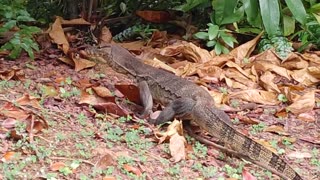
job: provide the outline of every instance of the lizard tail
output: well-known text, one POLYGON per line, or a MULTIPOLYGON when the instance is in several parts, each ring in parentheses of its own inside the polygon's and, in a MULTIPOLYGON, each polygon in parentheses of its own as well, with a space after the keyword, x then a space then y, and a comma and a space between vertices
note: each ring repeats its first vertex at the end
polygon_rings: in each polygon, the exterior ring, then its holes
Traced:
POLYGON ((242 134, 236 130, 229 124, 221 120, 221 117, 224 116, 224 112, 222 111, 218 113, 216 109, 213 110, 211 107, 199 107, 200 108, 194 107, 199 110, 193 111, 194 118, 200 127, 206 130, 215 137, 219 138, 220 141, 229 146, 231 146, 232 150, 236 151, 246 156, 250 159, 260 162, 275 170, 281 177, 293 180, 302 180, 301 176, 282 159, 276 154, 266 148, 262 145, 242 134), (204 118, 203 114, 207 114, 204 116, 208 118, 204 118))

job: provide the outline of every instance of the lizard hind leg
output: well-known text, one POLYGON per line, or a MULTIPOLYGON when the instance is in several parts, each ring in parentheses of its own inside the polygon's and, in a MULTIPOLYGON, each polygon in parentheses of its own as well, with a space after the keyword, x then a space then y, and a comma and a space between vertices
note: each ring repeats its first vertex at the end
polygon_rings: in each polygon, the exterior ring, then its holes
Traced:
POLYGON ((192 110, 196 103, 197 102, 190 98, 180 98, 173 101, 166 107, 164 109, 160 114, 154 121, 154 124, 160 124, 173 120, 174 116, 175 117, 186 119, 190 119, 190 117, 192 110))
POLYGON ((142 103, 144 109, 143 110, 141 114, 143 116, 150 115, 152 112, 153 101, 151 93, 148 85, 146 81, 142 81, 138 83, 140 99, 142 103))

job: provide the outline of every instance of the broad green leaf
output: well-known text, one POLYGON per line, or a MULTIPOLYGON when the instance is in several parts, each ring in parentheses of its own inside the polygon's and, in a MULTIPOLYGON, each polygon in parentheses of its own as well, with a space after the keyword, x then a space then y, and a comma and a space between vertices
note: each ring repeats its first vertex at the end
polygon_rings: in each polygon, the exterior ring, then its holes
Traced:
POLYGON ((20 55, 22 48, 21 50, 21 46, 14 46, 13 50, 10 52, 9 56, 10 58, 15 59, 20 55))
POLYGON ((226 14, 224 18, 221 23, 222 25, 224 24, 228 24, 233 23, 239 21, 243 18, 244 14, 244 7, 242 6, 238 8, 234 13, 230 14, 226 14))
POLYGON ((211 47, 215 46, 216 42, 215 40, 211 40, 213 41, 208 41, 206 44, 207 47, 211 47))
POLYGON ((301 0, 285 0, 288 7, 297 21, 304 25, 305 25, 305 24, 307 20, 307 14, 305 9, 301 0))
POLYGON ((206 32, 196 32, 198 33, 194 34, 194 38, 195 37, 199 39, 207 40, 209 37, 208 33, 206 32))
POLYGON ((218 55, 221 54, 223 46, 218 42, 217 42, 214 49, 216 54, 218 55))
POLYGON ((316 19, 319 24, 320 24, 320 15, 313 13, 312 12, 313 15, 316 19))
POLYGON ((8 42, 4 44, 1 48, 1 50, 10 50, 14 47, 13 46, 11 42, 8 42))
POLYGON ((219 32, 219 26, 215 25, 211 26, 210 25, 208 31, 209 39, 210 40, 212 40, 216 38, 219 32))
POLYGON ((8 30, 9 30, 15 26, 16 26, 17 21, 15 20, 11 20, 7 22, 3 25, 3 28, 7 29, 8 30))
POLYGON ((224 54, 228 54, 230 52, 229 49, 224 46, 222 46, 222 53, 224 54))
POLYGON ((213 0, 212 2, 212 6, 215 11, 215 23, 219 25, 222 25, 222 23, 224 20, 234 16, 235 9, 238 2, 237 0, 213 0))
POLYGON ((233 48, 234 47, 234 43, 235 39, 231 36, 227 35, 225 36, 221 36, 221 37, 225 43, 229 46, 233 48))
POLYGON ((283 15, 283 26, 284 36, 287 36, 293 34, 295 30, 295 19, 289 16, 283 15))
POLYGON ((276 35, 280 28, 280 12, 279 7, 278 0, 259 0, 259 3, 264 27, 268 35, 276 35))
POLYGON ((242 0, 244 8, 244 10, 246 14, 247 20, 249 23, 250 24, 254 26, 259 27, 261 23, 260 19, 261 17, 259 13, 259 7, 258 0, 242 0))
POLYGON ((30 22, 35 21, 32 17, 28 16, 25 16, 21 15, 17 17, 17 21, 26 22, 30 22))
POLYGON ((20 45, 28 54, 31 59, 34 59, 34 54, 32 49, 31 46, 28 45, 24 43, 21 43, 20 45))

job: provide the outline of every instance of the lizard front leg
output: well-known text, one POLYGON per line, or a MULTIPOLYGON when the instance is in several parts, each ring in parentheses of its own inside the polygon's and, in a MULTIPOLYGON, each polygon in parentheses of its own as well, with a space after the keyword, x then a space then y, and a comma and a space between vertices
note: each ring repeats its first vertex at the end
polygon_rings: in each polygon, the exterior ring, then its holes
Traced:
POLYGON ((164 109, 160 114, 154 121, 153 123, 157 125, 160 124, 173 120, 174 116, 175 117, 186 119, 191 119, 190 117, 192 110, 196 103, 197 102, 190 98, 180 98, 173 101, 166 107, 164 109))
POLYGON ((141 114, 143 116, 151 114, 152 112, 153 101, 151 93, 148 85, 146 81, 142 81, 138 83, 138 84, 140 99, 142 103, 144 109, 143 110, 141 114))

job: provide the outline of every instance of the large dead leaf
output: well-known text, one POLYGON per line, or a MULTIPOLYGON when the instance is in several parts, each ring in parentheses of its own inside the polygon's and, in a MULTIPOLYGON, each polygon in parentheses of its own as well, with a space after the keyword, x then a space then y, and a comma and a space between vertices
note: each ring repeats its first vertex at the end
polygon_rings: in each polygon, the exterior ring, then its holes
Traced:
POLYGON ((73 19, 69 20, 65 20, 61 17, 57 16, 57 19, 60 19, 62 25, 90 25, 92 24, 88 22, 82 18, 73 19))
MULTIPOLYGON (((308 68, 307 68, 299 70, 294 70, 291 74, 292 78, 302 84, 306 86, 314 85, 315 84, 319 82, 319 79, 315 77, 311 74, 311 71, 315 69, 316 68, 310 67, 308 68)), ((316 69, 318 69, 317 67, 316 69)))
POLYGON ((170 46, 168 46, 161 50, 160 54, 167 56, 175 56, 180 54, 184 56, 187 60, 192 61, 190 62, 203 63, 209 61, 213 59, 212 55, 206 50, 201 48, 197 46, 192 43, 190 43, 182 41, 181 43, 176 43, 170 46))
POLYGON ((309 65, 309 63, 308 62, 304 60, 299 56, 295 53, 291 52, 285 60, 281 62, 281 66, 285 68, 290 70, 303 69, 308 67, 309 65))
POLYGON ((142 103, 140 98, 139 89, 138 87, 132 84, 116 84, 115 87, 116 88, 127 98, 132 102, 136 103, 134 104, 139 104, 141 105, 142 103))
POLYGON ((280 93, 280 91, 278 87, 273 81, 275 77, 275 75, 274 75, 269 71, 265 72, 265 73, 261 75, 260 79, 264 88, 269 91, 280 93))
POLYGON ((53 42, 57 44, 59 49, 61 49, 66 55, 70 47, 66 37, 63 30, 61 23, 62 18, 58 16, 57 17, 55 21, 52 25, 49 30, 49 35, 53 42))
POLYGON ((235 58, 235 62, 240 65, 243 63, 243 59, 246 58, 248 58, 255 48, 256 45, 258 41, 263 33, 260 33, 259 35, 252 40, 247 42, 248 43, 243 44, 236 48, 232 50, 229 54, 235 58))
POLYGON ((274 64, 279 66, 281 62, 281 61, 273 50, 266 50, 268 51, 264 51, 257 55, 253 56, 249 58, 250 62, 259 61, 267 61, 269 63, 274 64))
POLYGON ((227 86, 235 89, 241 89, 245 90, 249 88, 247 86, 243 84, 233 80, 229 78, 225 77, 224 79, 225 79, 227 86))
POLYGON ((291 80, 291 77, 289 76, 291 72, 291 71, 288 70, 284 68, 277 65, 271 63, 267 61, 256 61, 253 63, 256 71, 259 72, 263 72, 270 71, 282 76, 288 79, 289 80, 291 80))
POLYGON ((0 70, 0 78, 1 80, 5 80, 7 81, 11 79, 23 81, 25 79, 25 75, 23 70, 16 66, 12 66, 9 71, 8 69, 5 70, 0 70))
POLYGON ((35 96, 31 96, 28 94, 24 94, 21 98, 17 99, 16 102, 21 105, 28 105, 37 109, 41 109, 41 106, 39 102, 40 98, 34 97, 35 96))
POLYGON ((137 15, 143 19, 150 22, 157 23, 164 23, 170 20, 172 20, 172 16, 171 15, 168 11, 157 11, 149 10, 145 10, 143 11, 136 11, 136 15, 137 15))
POLYGON ((176 74, 176 70, 168 65, 164 63, 156 58, 152 59, 154 60, 148 59, 144 60, 144 63, 154 67, 163 69, 173 73, 176 74))
MULTIPOLYGON (((244 89, 252 89, 257 87, 257 84, 235 68, 227 68, 224 73, 227 78, 231 80, 232 79, 240 84, 244 85, 246 88, 244 89)), ((238 87, 234 85, 236 84, 234 82, 231 87, 236 88, 238 87)), ((244 87, 242 86, 240 87, 237 88, 239 88, 243 89, 244 87)), ((227 82, 228 85, 231 85, 230 82, 227 82)), ((252 79, 256 78, 253 76, 251 76, 252 79)), ((228 81, 227 79, 226 81, 228 81)))
POLYGON ((185 138, 177 133, 170 138, 170 140, 169 147, 172 158, 173 156, 174 162, 178 162, 185 159, 186 155, 186 153, 185 146, 186 142, 185 138))
POLYGON ((80 57, 72 57, 72 59, 75 65, 75 71, 77 71, 77 72, 86 68, 89 68, 95 66, 96 64, 95 62, 85 59, 84 59, 80 57))
POLYGON ((311 111, 314 108, 315 104, 315 92, 313 91, 309 91, 302 96, 289 106, 287 107, 292 113, 297 114, 298 114, 311 111))
POLYGON ((273 105, 279 104, 279 102, 277 98, 277 94, 272 92, 260 90, 252 89, 250 90, 246 90, 237 92, 233 92, 228 96, 231 98, 238 98, 249 102, 253 102, 262 104, 273 105))
POLYGON ((13 118, 18 120, 22 120, 22 121, 27 119, 30 115, 26 112, 25 111, 18 108, 13 104, 8 102, 4 104, 0 109, 0 114, 1 114, 7 117, 13 118))

